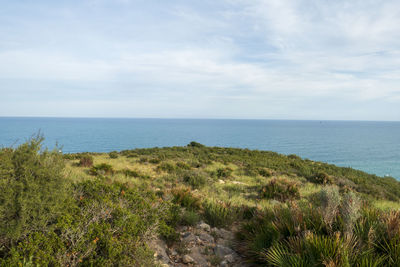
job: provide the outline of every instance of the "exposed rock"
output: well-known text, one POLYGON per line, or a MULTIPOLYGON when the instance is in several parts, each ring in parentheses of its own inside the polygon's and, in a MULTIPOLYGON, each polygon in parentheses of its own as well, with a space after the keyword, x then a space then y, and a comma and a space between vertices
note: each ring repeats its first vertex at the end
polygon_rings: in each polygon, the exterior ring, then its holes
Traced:
POLYGON ((235 258, 234 254, 227 254, 229 255, 225 255, 224 259, 229 263, 231 263, 235 262, 235 258))
POLYGON ((219 232, 221 238, 226 239, 230 239, 230 240, 234 239, 234 237, 233 233, 224 229, 220 229, 219 232))
POLYGON ((196 237, 193 233, 189 232, 187 232, 182 236, 182 240, 184 243, 188 243, 196 241, 196 237))
POLYGON ((206 233, 201 233, 199 236, 199 238, 203 241, 210 243, 213 243, 214 241, 214 237, 206 233))
POLYGON ((234 242, 233 238, 234 238, 233 232, 226 230, 227 229, 211 228, 208 224, 201 222, 195 227, 179 227, 176 229, 180 234, 180 242, 172 243, 169 248, 163 240, 154 240, 150 246, 155 252, 155 262, 163 267, 210 267, 216 255, 221 260, 220 267, 237 267, 250 266, 244 263, 244 261, 231 247, 234 242))
POLYGON ((222 258, 223 258, 227 255, 229 254, 233 254, 234 252, 231 248, 219 245, 216 245, 214 249, 214 253, 218 256, 222 258))
POLYGON ((208 232, 210 232, 211 228, 210 225, 207 224, 203 222, 202 222, 198 224, 198 228, 208 232))
POLYGON ((171 256, 175 256, 179 254, 172 248, 169 248, 168 250, 168 254, 171 256))
POLYGON ((166 252, 167 246, 163 240, 157 239, 158 240, 154 240, 149 243, 149 247, 150 247, 155 251, 154 256, 156 259, 164 263, 168 263, 169 262, 169 258, 166 252))
POLYGON ((218 238, 217 243, 216 241, 217 245, 228 246, 230 246, 228 245, 232 242, 231 241, 220 238, 218 238))
POLYGON ((232 184, 241 185, 248 185, 242 182, 236 181, 232 181, 232 184))
POLYGON ((193 263, 194 261, 194 259, 188 255, 184 255, 182 259, 182 262, 187 264, 189 263, 193 263))
POLYGON ((191 252, 190 255, 195 261, 197 266, 204 267, 208 267, 209 265, 205 256, 205 255, 202 254, 202 249, 199 247, 194 247, 191 252))
POLYGON ((224 181, 220 179, 219 178, 218 183, 223 184, 225 184, 225 181, 224 181))
POLYGON ((214 227, 211 229, 211 232, 213 232, 219 237, 221 237, 220 230, 218 228, 214 227))

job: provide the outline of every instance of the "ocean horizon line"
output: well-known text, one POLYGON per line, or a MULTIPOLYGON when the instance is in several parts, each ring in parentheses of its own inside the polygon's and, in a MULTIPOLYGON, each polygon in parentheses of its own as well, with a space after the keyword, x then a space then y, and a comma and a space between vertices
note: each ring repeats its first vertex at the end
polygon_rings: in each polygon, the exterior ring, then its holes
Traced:
POLYGON ((188 117, 170 117, 166 118, 160 117, 90 117, 56 116, 1 116, 0 114, 0 119, 6 118, 15 119, 20 119, 18 118, 25 119, 125 119, 130 120, 128 119, 145 120, 147 119, 152 120, 230 120, 235 121, 233 120, 242 121, 300 121, 319 122, 317 121, 324 122, 372 122, 376 123, 383 122, 387 122, 400 123, 400 120, 397 121, 393 120, 367 120, 357 119, 359 120, 353 119, 349 120, 341 119, 286 119, 264 118, 200 118, 192 117, 194 118, 188 117))

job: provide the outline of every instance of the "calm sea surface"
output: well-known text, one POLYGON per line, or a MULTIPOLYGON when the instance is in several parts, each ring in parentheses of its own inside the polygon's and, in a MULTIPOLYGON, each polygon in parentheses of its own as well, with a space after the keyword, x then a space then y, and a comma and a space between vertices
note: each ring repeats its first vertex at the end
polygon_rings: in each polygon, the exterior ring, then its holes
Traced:
POLYGON ((101 119, 53 118, 4 118, 0 119, 0 146, 15 146, 39 131, 45 135, 45 145, 52 149, 56 143, 63 147, 63 152, 108 152, 114 150, 155 147, 174 146, 183 146, 194 140, 209 146, 235 147, 274 151, 285 154, 296 154, 304 158, 331 163, 341 166, 351 167, 382 176, 387 175, 400 179, 400 122, 314 121, 245 120, 167 119, 101 119))

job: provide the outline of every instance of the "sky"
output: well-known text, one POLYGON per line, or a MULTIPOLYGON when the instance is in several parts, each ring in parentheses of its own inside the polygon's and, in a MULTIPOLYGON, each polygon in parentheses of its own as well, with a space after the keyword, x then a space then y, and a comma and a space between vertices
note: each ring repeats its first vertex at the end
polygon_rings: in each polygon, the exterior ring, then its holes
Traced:
POLYGON ((150 0, 34 0, 0 0, 0 116, 93 117, 186 118, 279 119, 343 120, 400 120, 400 1, 342 0, 150 0))

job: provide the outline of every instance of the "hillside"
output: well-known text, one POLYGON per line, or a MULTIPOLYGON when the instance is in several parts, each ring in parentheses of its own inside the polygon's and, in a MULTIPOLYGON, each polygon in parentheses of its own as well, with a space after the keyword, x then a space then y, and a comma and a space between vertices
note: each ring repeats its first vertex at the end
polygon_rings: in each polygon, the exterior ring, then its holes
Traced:
POLYGON ((383 178, 356 170, 303 159, 295 155, 286 156, 272 152, 229 148, 207 147, 193 141, 188 146, 129 150, 119 152, 99 153, 61 154, 55 151, 41 151, 41 138, 37 138, 15 149, 5 148, 0 150, 0 188, 4 193, 0 198, 0 265, 5 266, 21 265, 84 266, 246 266, 400 266, 400 183, 392 178, 383 178), (158 257, 153 257, 155 249, 158 257))

